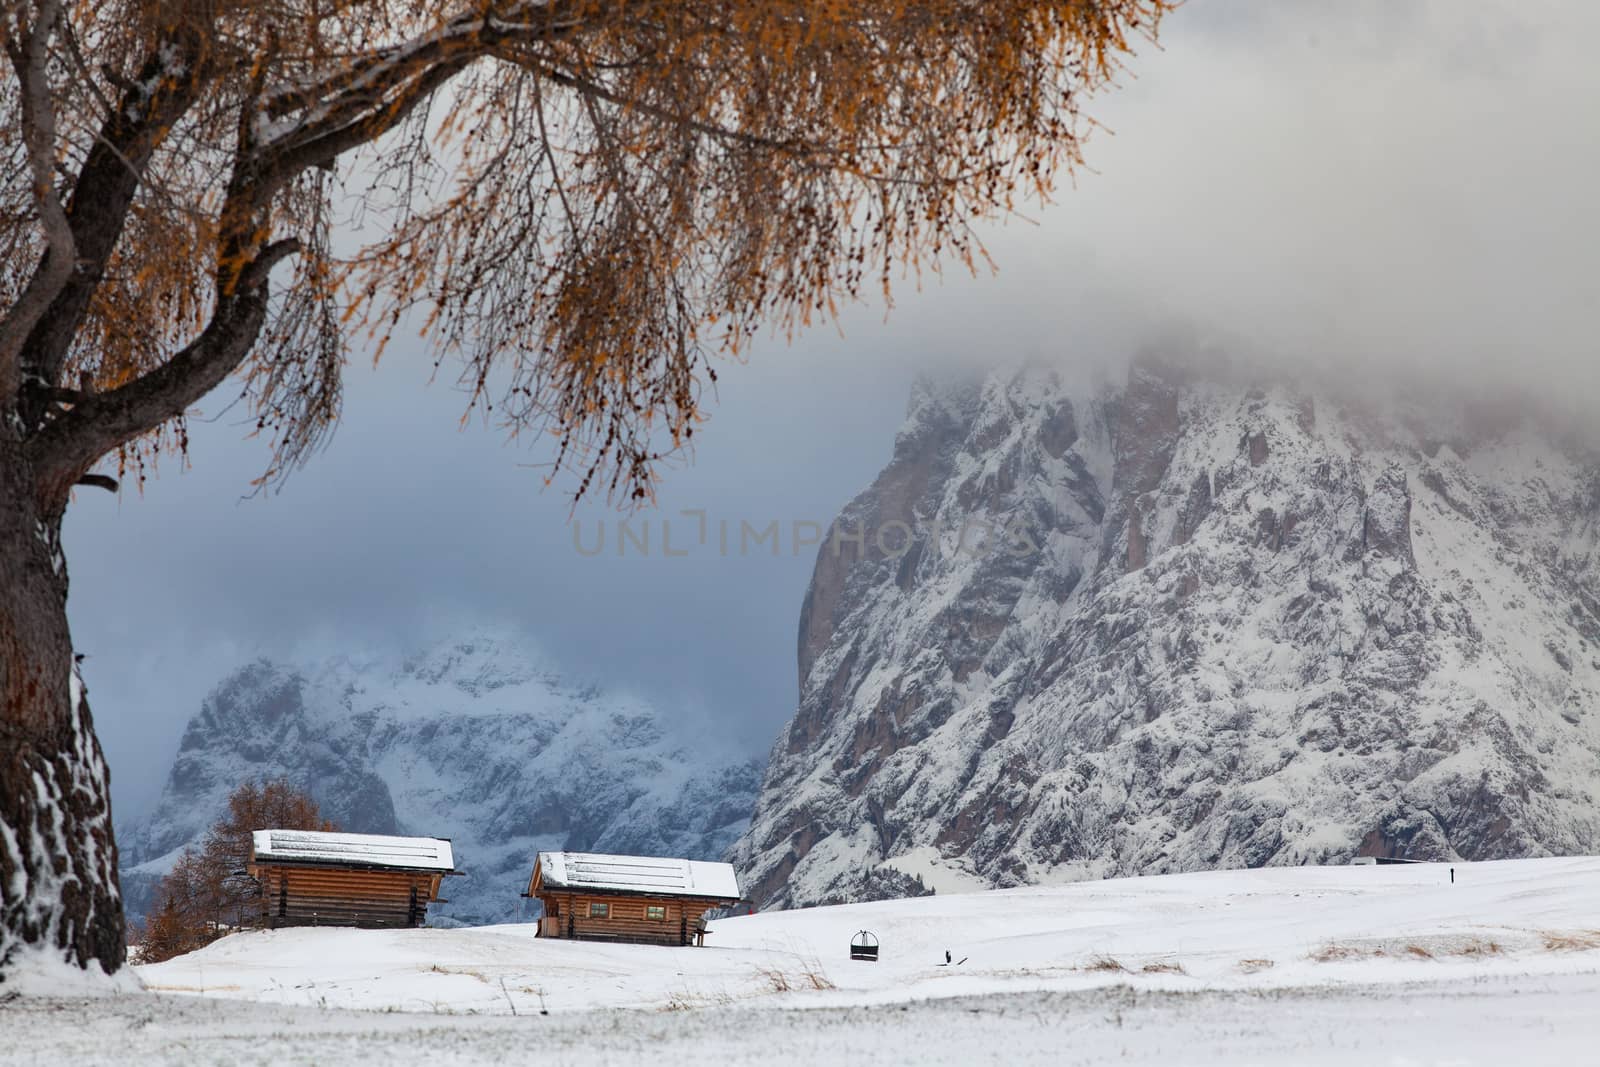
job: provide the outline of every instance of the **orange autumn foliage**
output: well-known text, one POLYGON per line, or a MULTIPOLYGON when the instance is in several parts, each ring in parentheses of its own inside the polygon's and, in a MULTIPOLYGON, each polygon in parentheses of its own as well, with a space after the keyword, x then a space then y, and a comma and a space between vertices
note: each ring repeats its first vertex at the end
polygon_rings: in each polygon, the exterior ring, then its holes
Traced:
POLYGON ((260 887, 247 873, 252 831, 259 829, 298 829, 332 831, 335 825, 322 818, 314 800, 282 779, 241 784, 229 797, 227 813, 209 830, 200 849, 187 848, 157 889, 157 909, 147 920, 143 930, 135 934, 142 962, 158 962, 199 948, 234 930, 256 925, 260 887))
MULTIPOLYGON (((354 343, 379 353, 399 330, 420 331, 462 379, 473 408, 509 430, 553 433, 553 468, 573 472, 576 490, 649 498, 660 460, 691 441, 720 357, 740 358, 763 323, 791 333, 911 274, 985 262, 972 224, 1047 196, 1063 168, 1079 163, 1085 95, 1110 83, 1136 37, 1152 38, 1170 0, 901 0, 870 4, 824 0, 316 0, 74 0, 30 0, 0 35, 25 44, 29 11, 60 16, 44 73, 52 127, 42 134, 22 77, 0 86, 0 127, 12 165, 0 170, 0 309, 19 309, 52 239, 53 205, 66 203, 94 279, 73 278, 24 348, 22 382, 34 372, 71 411, 46 408, 77 467, 110 451, 136 467, 161 447, 185 448, 182 412, 228 373, 240 372, 260 430, 276 441, 275 474, 306 458, 338 416, 342 364, 354 343), (94 220, 80 184, 114 150, 138 171, 138 190, 94 220), (242 307, 280 258, 294 265, 267 313, 242 307), (62 181, 42 198, 29 166, 47 153, 62 181), (159 381, 156 373, 201 341, 202 358, 159 381)), ((8 342, 0 319, 0 394, 8 342)))

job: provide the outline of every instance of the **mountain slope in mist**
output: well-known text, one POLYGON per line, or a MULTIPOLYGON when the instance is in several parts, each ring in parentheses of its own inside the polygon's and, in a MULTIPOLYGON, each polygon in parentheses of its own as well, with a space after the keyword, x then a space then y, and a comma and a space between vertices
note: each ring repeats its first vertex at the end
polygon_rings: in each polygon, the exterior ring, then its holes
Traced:
POLYGON ((530 659, 513 640, 482 632, 446 642, 400 661, 338 659, 304 667, 261 661, 233 672, 217 686, 188 725, 162 797, 153 812, 121 830, 124 888, 133 914, 143 911, 158 880, 184 845, 197 842, 224 809, 228 793, 243 780, 281 776, 308 790, 342 830, 449 837, 465 877, 448 879, 443 891, 450 903, 430 910, 430 916, 477 924, 517 918, 535 854, 540 849, 582 849, 718 859, 747 824, 760 763, 732 755, 716 756, 676 735, 655 709, 637 699, 570 684, 530 659))
POLYGON ((838 519, 846 537, 822 545, 800 623, 798 712, 775 744, 751 825, 733 854, 758 900, 790 906, 908 892, 931 886, 1005 886, 1127 874, 1340 860, 1356 855, 1491 858, 1600 851, 1600 468, 1595 454, 1526 422, 1435 400, 1344 403, 1330 394, 1248 385, 1142 362, 1122 382, 1068 385, 1046 370, 993 375, 979 384, 919 385, 890 464, 838 519))

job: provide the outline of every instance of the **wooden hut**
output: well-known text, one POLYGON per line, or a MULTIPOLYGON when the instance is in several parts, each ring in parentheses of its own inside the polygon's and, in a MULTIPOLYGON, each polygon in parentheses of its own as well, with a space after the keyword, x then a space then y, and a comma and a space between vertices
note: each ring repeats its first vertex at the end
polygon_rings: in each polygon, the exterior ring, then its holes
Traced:
POLYGON ((454 873, 451 843, 445 839, 269 829, 254 831, 248 873, 261 884, 261 921, 267 928, 314 925, 373 927, 416 927, 423 924, 428 903, 443 902, 438 893, 444 876, 454 873))
POLYGON ((544 909, 538 936, 675 945, 694 945, 705 930, 701 918, 708 909, 731 904, 742 898, 734 870, 730 864, 679 859, 606 855, 569 852, 539 852, 525 896, 539 899, 544 909))

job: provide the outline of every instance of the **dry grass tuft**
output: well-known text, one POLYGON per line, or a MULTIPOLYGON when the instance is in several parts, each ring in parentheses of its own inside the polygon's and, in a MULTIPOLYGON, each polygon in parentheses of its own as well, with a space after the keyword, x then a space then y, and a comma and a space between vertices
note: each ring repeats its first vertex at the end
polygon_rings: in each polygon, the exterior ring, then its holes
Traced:
POLYGON ((1545 931, 1541 933, 1546 951, 1578 951, 1600 949, 1600 930, 1568 932, 1545 931))
POLYGON ((819 991, 830 990, 837 988, 822 968, 819 960, 813 958, 805 961, 799 975, 802 985, 806 988, 819 991))
POLYGON ((1186 969, 1179 963, 1164 961, 1155 961, 1144 965, 1141 969, 1141 973, 1161 973, 1187 975, 1186 969))
POLYGON ((709 1007, 733 1005, 734 998, 725 992, 710 995, 691 993, 687 991, 676 991, 671 994, 666 1002, 658 1010, 662 1012, 687 1012, 709 1007))
POLYGON ((1504 949, 1497 941, 1481 938, 1471 938, 1462 940, 1430 939, 1427 945, 1418 942, 1404 943, 1328 943, 1310 953, 1308 959, 1322 963, 1364 959, 1415 959, 1434 960, 1442 957, 1479 958, 1503 954, 1504 949))
POLYGON ((1504 950, 1496 941, 1474 938, 1452 949, 1449 954, 1454 956, 1473 957, 1482 957, 1501 954, 1504 950))
POLYGON ((1105 955, 1101 955, 1092 958, 1084 965, 1083 970, 1094 972, 1125 972, 1129 971, 1120 961, 1105 955))
POLYGON ((794 987, 786 973, 773 966, 772 968, 757 968, 757 974, 766 980, 773 993, 791 992, 794 987))
POLYGON ((825 991, 837 988, 822 968, 819 961, 814 960, 802 961, 801 970, 792 974, 776 967, 757 968, 756 973, 764 979, 773 993, 785 993, 797 990, 806 990, 825 991))
POLYGON ((1380 948, 1363 948, 1345 944, 1329 943, 1311 952, 1308 957, 1314 961, 1324 963, 1388 955, 1380 948))
POLYGON ((1268 959, 1253 958, 1240 960, 1237 967, 1242 973, 1251 974, 1269 969, 1275 966, 1275 961, 1268 959))
POLYGON ((429 973, 436 973, 446 975, 458 975, 471 977, 485 984, 493 984, 489 978, 482 972, 468 968, 454 967, 447 967, 435 964, 429 968, 429 973))

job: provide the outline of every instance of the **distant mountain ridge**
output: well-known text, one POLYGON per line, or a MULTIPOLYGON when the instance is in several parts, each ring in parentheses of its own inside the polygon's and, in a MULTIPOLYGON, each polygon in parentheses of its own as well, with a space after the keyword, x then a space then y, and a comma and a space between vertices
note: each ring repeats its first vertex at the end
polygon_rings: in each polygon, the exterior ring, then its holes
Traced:
POLYGON ((753 894, 767 906, 799 906, 924 891, 923 885, 1003 886, 1142 873, 1342 860, 1357 855, 1489 858, 1600 852, 1600 456, 1542 424, 1441 395, 1362 397, 1215 372, 1200 361, 1140 360, 1123 378, 1072 382, 1045 368, 918 385, 888 467, 841 514, 836 527, 868 535, 821 547, 799 624, 799 709, 774 746, 751 826, 732 853, 753 894))
POLYGON ((229 791, 245 779, 282 776, 310 791, 326 815, 347 831, 449 836, 466 877, 446 880, 448 904, 429 911, 443 919, 475 924, 516 918, 535 851, 552 847, 719 859, 746 825, 761 772, 758 759, 707 755, 640 699, 568 683, 532 659, 518 642, 494 633, 479 633, 444 642, 404 659, 336 659, 308 666, 259 661, 236 670, 217 685, 188 724, 163 793, 152 811, 119 830, 125 895, 135 916, 148 907, 153 887, 182 847, 198 840, 222 810, 229 791))

